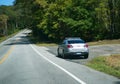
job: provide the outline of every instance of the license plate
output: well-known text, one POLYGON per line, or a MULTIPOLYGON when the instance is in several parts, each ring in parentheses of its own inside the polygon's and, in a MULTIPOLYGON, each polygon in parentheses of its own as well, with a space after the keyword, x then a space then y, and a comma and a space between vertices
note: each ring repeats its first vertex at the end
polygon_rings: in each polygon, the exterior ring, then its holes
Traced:
POLYGON ((82 53, 77 53, 75 54, 80 55, 82 53))

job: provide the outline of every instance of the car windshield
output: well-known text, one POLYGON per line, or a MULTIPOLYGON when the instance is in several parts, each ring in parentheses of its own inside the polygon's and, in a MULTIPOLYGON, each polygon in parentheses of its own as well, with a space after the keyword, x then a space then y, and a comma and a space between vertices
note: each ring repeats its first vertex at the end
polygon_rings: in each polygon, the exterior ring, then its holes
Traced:
POLYGON ((76 44, 82 43, 86 43, 82 40, 70 40, 69 39, 68 44, 75 44, 78 43, 76 44))

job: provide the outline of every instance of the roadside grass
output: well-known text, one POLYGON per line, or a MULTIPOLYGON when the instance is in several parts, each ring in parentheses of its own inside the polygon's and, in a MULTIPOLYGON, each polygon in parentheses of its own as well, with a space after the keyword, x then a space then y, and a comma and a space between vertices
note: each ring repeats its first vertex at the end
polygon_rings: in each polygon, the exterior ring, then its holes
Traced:
POLYGON ((90 46, 99 45, 112 44, 120 44, 120 39, 115 39, 117 40, 102 40, 94 42, 88 42, 89 47, 90 46))
POLYGON ((29 40, 33 43, 39 46, 57 46, 59 44, 48 41, 42 39, 42 40, 36 37, 35 39, 32 35, 29 35, 29 40))
POLYGON ((118 55, 105 56, 101 56, 94 58, 86 64, 88 66, 96 70, 109 74, 117 77, 120 78, 120 54, 118 55))
POLYGON ((57 44, 48 42, 40 42, 36 44, 39 46, 57 46, 57 44))
POLYGON ((20 30, 16 30, 14 33, 9 35, 0 37, 0 43, 13 36, 17 34, 20 30))
MULTIPOLYGON (((56 46, 60 43, 55 43, 43 40, 36 38, 35 38, 30 35, 30 40, 34 43, 39 46, 56 46)), ((120 44, 120 39, 115 39, 117 40, 104 40, 93 42, 87 42, 87 43, 89 46, 100 45, 113 44, 120 44)))
MULTIPOLYGON (((31 35, 29 35, 29 37, 30 41, 31 41, 37 45, 40 46, 56 46, 60 43, 55 43, 47 41, 46 41, 42 39, 36 38, 38 37, 35 38, 31 35)), ((120 44, 120 39, 115 39, 117 40, 104 40, 93 42, 88 42, 86 43, 90 46, 99 45, 112 44, 120 44)))
POLYGON ((0 43, 8 38, 5 36, 4 37, 0 37, 0 43))

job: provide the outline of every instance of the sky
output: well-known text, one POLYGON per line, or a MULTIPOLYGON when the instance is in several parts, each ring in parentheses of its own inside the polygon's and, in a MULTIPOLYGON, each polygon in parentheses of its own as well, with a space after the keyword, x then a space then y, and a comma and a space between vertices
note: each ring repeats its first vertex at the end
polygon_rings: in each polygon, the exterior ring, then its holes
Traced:
POLYGON ((16 0, 0 0, 0 5, 5 5, 10 6, 8 5, 13 5, 13 2, 16 0))

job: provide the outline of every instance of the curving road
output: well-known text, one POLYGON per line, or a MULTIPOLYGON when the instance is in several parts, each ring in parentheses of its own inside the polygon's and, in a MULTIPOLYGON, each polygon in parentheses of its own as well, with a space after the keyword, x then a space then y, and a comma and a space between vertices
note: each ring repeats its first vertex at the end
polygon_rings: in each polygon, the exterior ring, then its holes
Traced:
MULTIPOLYGON (((85 66, 77 63, 71 62, 73 61, 66 60, 56 57, 56 55, 52 54, 53 53, 56 53, 56 47, 50 48, 44 47, 40 47, 36 46, 33 44, 31 44, 27 38, 27 34, 31 31, 29 30, 23 30, 15 36, 5 41, 0 44, 0 84, 120 84, 120 79, 117 78, 100 72, 96 71, 85 66), (49 52, 47 51, 51 51, 49 52)), ((83 60, 82 58, 81 60, 83 60)))

